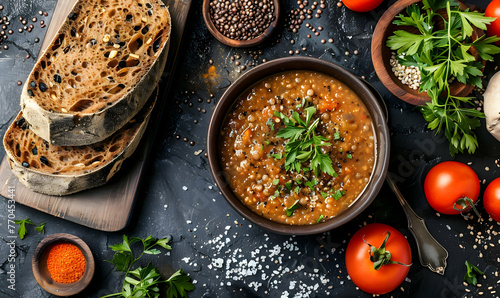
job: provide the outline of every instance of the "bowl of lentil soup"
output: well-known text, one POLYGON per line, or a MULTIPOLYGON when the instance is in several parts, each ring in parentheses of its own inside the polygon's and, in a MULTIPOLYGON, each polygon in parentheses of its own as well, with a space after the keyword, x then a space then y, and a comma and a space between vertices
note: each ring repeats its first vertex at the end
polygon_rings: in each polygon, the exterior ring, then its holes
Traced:
POLYGON ((301 235, 320 233, 338 227, 355 217, 373 201, 385 179, 389 157, 389 134, 382 109, 376 97, 362 81, 341 67, 329 62, 309 57, 292 57, 278 59, 262 64, 243 75, 227 89, 221 98, 212 116, 207 137, 207 152, 212 175, 221 192, 231 206, 243 216, 259 226, 278 233, 301 235))
POLYGON ((56 233, 48 236, 39 243, 35 250, 32 260, 32 268, 33 274, 37 282, 43 289, 52 294, 58 296, 70 296, 81 292, 89 285, 93 277, 95 268, 94 258, 90 249, 86 243, 78 237, 67 233, 56 233))

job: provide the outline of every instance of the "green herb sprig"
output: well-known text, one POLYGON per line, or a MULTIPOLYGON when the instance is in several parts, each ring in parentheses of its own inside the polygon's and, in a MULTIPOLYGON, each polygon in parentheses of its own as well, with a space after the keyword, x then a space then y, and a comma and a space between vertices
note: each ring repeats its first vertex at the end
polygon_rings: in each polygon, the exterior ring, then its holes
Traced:
POLYGON ((481 59, 493 61, 492 55, 500 53, 500 48, 493 44, 500 38, 482 36, 472 41, 473 26, 486 31, 486 25, 491 23, 495 18, 485 17, 483 13, 460 9, 458 2, 451 0, 422 0, 422 8, 416 4, 409 6, 406 11, 407 15, 399 14, 393 23, 397 25, 414 27, 419 30, 417 34, 402 30, 395 31, 393 36, 388 37, 387 46, 397 51, 399 55, 404 54, 404 58, 399 58, 401 65, 418 67, 421 72, 421 79, 420 92, 426 91, 433 101, 419 108, 428 124, 428 128, 439 133, 442 129, 449 142, 449 150, 452 155, 465 150, 472 154, 478 146, 477 138, 473 130, 480 126, 480 119, 485 117, 484 113, 473 108, 472 97, 464 97, 452 96, 449 82, 455 79, 464 84, 470 84, 482 88, 481 78, 483 65, 468 51, 472 46, 476 49, 481 59), (441 9, 446 9, 447 19, 437 12, 441 9), (440 29, 437 25, 438 20, 444 22, 444 28, 440 29))
POLYGON ((466 269, 466 273, 464 277, 464 281, 475 286, 477 285, 477 277, 483 275, 483 272, 475 266, 470 263, 467 261, 465 261, 466 269))
POLYGON ((25 225, 35 225, 35 230, 43 234, 45 233, 44 229, 45 225, 45 223, 42 223, 38 225, 31 221, 30 218, 25 218, 27 219, 19 220, 14 220, 14 223, 20 225, 18 229, 17 228, 17 233, 20 237, 21 240, 23 240, 27 234, 27 226, 25 225))
POLYGON ((321 151, 320 147, 324 146, 331 145, 326 137, 316 134, 316 129, 320 119, 311 120, 316 112, 316 108, 311 106, 304 109, 305 119, 302 119, 297 111, 291 111, 291 118, 275 110, 274 115, 282 120, 286 127, 277 132, 276 136, 282 138, 289 139, 285 147, 285 167, 286 171, 293 170, 300 173, 302 167, 302 163, 310 161, 310 167, 316 176, 319 176, 320 171, 335 177, 338 176, 332 166, 332 161, 329 156, 321 151))
POLYGON ((107 295, 100 298, 111 297, 122 297, 126 298, 131 297, 160 297, 159 284, 166 283, 168 286, 166 294, 168 298, 179 297, 187 297, 187 291, 193 290, 194 286, 191 282, 189 277, 181 270, 176 271, 168 280, 161 280, 161 276, 156 267, 152 266, 151 262, 144 267, 138 267, 132 271, 133 265, 142 258, 144 254, 156 255, 162 252, 155 247, 162 247, 168 250, 171 250, 170 242, 169 238, 156 239, 151 236, 144 239, 137 237, 128 237, 123 234, 123 242, 109 247, 115 252, 112 260, 106 260, 114 265, 117 270, 125 273, 125 276, 121 292, 107 295), (142 244, 142 251, 136 259, 134 253, 131 247, 133 243, 140 243, 142 244))

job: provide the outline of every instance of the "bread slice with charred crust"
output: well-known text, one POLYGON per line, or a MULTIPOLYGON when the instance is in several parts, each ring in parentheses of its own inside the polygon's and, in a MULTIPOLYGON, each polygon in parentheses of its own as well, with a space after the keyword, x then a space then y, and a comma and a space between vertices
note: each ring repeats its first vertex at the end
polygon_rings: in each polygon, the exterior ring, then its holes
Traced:
POLYGON ((77 146, 59 146, 51 144, 38 136, 31 129, 30 124, 26 121, 22 112, 20 112, 5 134, 3 144, 12 170, 22 183, 33 191, 49 195, 66 195, 105 184, 121 167, 124 160, 132 155, 138 144, 147 126, 156 98, 152 96, 150 100, 139 113, 123 127, 105 140, 91 145, 77 146))
POLYGON ((30 130, 53 145, 70 146, 79 146, 91 144, 104 140, 132 119, 141 109, 153 91, 160 78, 165 65, 171 25, 171 19, 167 8, 161 0, 105 0, 89 1, 79 0, 75 5, 49 46, 40 57, 24 86, 21 97, 22 116, 30 125, 30 130))

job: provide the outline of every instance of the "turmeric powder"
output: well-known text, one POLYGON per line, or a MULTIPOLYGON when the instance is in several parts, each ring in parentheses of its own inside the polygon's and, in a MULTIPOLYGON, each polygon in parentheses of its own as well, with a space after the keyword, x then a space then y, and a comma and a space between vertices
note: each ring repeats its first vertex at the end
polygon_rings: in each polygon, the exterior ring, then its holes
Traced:
POLYGON ((72 283, 78 281, 84 274, 86 267, 86 261, 80 249, 75 245, 68 243, 60 243, 52 246, 48 254, 47 263, 47 268, 51 277, 55 282, 62 283, 72 283))

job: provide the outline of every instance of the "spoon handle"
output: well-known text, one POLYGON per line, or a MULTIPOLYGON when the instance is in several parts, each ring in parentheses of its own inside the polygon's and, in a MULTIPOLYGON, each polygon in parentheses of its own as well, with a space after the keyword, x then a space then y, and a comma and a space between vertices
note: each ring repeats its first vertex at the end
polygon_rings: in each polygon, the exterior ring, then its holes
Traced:
POLYGON ((406 215, 408 222, 408 227, 415 238, 418 250, 420 263, 425 267, 427 267, 434 272, 443 275, 447 264, 446 260, 448 256, 448 252, 430 233, 427 228, 423 219, 415 213, 413 209, 409 205, 397 187, 390 174, 387 173, 386 180, 398 199, 406 215))

